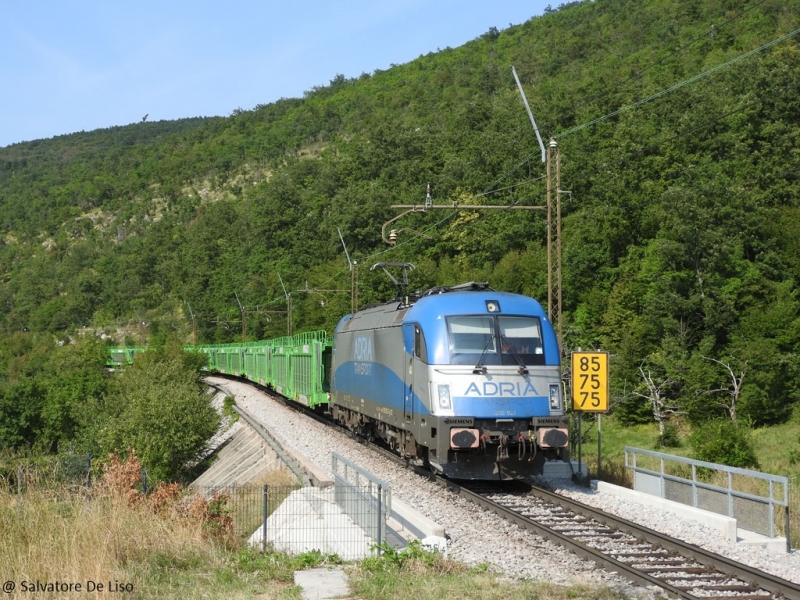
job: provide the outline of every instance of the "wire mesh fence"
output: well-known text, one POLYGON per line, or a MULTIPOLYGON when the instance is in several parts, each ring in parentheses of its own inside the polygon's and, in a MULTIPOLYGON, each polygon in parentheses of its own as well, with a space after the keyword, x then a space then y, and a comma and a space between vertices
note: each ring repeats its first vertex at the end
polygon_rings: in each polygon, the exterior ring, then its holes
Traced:
POLYGON ((66 491, 82 487, 90 487, 92 483, 92 458, 90 454, 75 453, 71 452, 53 456, 44 455, 27 457, 15 457, 14 459, 0 460, 0 485, 7 490, 20 494, 33 489, 39 490, 66 491))
POLYGON ((363 490, 354 486, 334 486, 327 488, 301 487, 297 485, 261 485, 257 486, 235 486, 193 489, 206 498, 216 513, 224 513, 230 520, 234 534, 246 539, 250 545, 263 551, 280 551, 295 554, 317 551, 325 555, 335 555, 344 560, 355 560, 371 555, 381 543, 381 536, 386 526, 386 514, 379 501, 366 502, 363 490))
POLYGON ((208 500, 211 510, 214 514, 223 515, 230 522, 233 533, 238 537, 247 538, 256 529, 262 525, 262 495, 261 486, 226 486, 228 487, 204 488, 194 488, 194 492, 203 496, 208 500))
MULTIPOLYGON (((157 512, 166 497, 184 497, 184 504, 189 505, 193 495, 202 496, 205 508, 202 518, 209 518, 209 524, 259 549, 283 551, 295 554, 314 551, 348 560, 362 558, 374 553, 386 538, 386 524, 390 511, 391 499, 390 487, 349 463, 336 478, 336 484, 328 488, 303 487, 299 484, 259 485, 235 485, 223 487, 194 487, 183 491, 171 484, 163 488, 148 481, 147 469, 137 463, 119 465, 122 476, 109 483, 104 468, 103 485, 99 489, 106 491, 109 485, 140 506, 157 512)), ((101 482, 94 480, 91 455, 72 454, 18 461, 13 464, 0 464, 0 487, 24 500, 29 492, 46 492, 57 496, 92 493, 101 482)))

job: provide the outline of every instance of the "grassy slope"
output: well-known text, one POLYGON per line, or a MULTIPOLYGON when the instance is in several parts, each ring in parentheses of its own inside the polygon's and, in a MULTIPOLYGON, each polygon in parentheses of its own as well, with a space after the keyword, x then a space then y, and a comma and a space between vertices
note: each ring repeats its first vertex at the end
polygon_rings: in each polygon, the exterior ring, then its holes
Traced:
MULTIPOLYGON (((790 463, 790 450, 800 451, 800 410, 796 410, 793 418, 785 424, 755 429, 752 433, 752 440, 763 472, 796 478, 800 477, 800 465, 790 463)), ((612 417, 604 416, 601 421, 602 445, 601 450, 603 463, 624 462, 624 448, 628 446, 683 456, 691 456, 692 449, 683 438, 681 447, 673 448, 661 448, 657 446, 658 428, 656 424, 648 424, 627 426, 621 424, 612 417)), ((583 421, 583 429, 586 434, 582 452, 591 469, 596 464, 597 450, 597 432, 596 423, 583 421)))

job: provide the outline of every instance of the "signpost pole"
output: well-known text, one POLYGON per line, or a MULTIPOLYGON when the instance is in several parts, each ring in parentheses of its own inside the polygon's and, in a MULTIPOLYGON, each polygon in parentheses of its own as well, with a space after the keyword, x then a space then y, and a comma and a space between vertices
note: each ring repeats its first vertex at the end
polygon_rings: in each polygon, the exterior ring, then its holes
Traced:
POLYGON ((598 479, 601 479, 601 420, 602 414, 598 414, 597 419, 597 433, 598 437, 597 458, 597 475, 598 479))
POLYGON ((578 428, 578 481, 580 481, 582 474, 582 413, 579 411, 577 416, 578 428))
MULTIPOLYGON (((577 415, 578 439, 578 461, 579 477, 582 477, 582 424, 581 413, 586 412, 593 412, 602 413, 608 411, 609 399, 609 368, 607 352, 591 352, 577 351, 572 353, 571 360, 571 383, 573 406, 573 410, 577 415)), ((601 466, 601 443, 600 414, 598 414, 598 448, 597 467, 599 478, 601 466)))

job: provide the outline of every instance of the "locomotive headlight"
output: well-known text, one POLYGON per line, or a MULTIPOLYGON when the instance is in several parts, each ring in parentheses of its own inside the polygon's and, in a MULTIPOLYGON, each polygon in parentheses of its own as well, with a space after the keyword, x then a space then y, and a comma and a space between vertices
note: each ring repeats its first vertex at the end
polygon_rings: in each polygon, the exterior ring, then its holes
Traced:
POLYGON ((559 384, 551 384, 549 387, 549 398, 550 410, 557 411, 561 410, 562 405, 561 396, 561 390, 559 384))
POLYGON ((450 388, 449 384, 437 384, 438 394, 438 403, 440 408, 445 409, 451 409, 451 403, 450 388))

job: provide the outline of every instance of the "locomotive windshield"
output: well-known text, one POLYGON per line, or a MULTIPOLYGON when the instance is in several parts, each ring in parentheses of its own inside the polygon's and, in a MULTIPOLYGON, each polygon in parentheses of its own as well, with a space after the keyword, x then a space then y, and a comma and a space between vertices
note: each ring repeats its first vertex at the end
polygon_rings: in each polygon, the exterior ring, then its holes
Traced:
POLYGON ((455 316, 447 318, 449 345, 451 364, 472 364, 481 363, 487 365, 519 365, 521 360, 524 365, 545 364, 542 341, 540 320, 536 317, 501 315, 495 316, 455 316))

